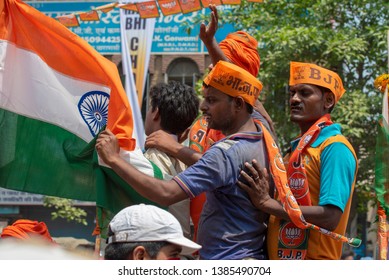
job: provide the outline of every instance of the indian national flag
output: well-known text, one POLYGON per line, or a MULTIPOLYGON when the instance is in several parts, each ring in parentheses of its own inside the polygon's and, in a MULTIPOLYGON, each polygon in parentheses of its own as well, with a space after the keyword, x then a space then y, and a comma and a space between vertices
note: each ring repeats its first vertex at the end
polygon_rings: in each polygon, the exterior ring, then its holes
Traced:
POLYGON ((152 176, 160 171, 145 159, 139 150, 134 150, 136 140, 132 138, 133 120, 128 100, 122 85, 116 66, 102 56, 87 43, 58 22, 19 0, 0 0, 0 187, 29 192, 87 201, 95 201, 99 207, 115 212, 132 203, 146 202, 132 188, 119 179, 109 168, 103 168, 96 164, 97 160, 94 150, 94 139, 100 130, 106 126, 118 137, 123 156, 134 163, 142 171, 152 176))

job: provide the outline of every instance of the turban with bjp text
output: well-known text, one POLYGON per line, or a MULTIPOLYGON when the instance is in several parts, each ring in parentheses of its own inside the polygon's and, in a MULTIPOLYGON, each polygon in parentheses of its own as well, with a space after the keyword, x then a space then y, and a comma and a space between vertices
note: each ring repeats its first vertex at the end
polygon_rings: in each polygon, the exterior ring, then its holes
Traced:
POLYGON ((290 76, 289 85, 292 86, 298 84, 311 84, 324 87, 330 90, 334 95, 337 103, 345 92, 345 90, 343 87, 342 81, 338 74, 334 72, 324 68, 318 66, 314 64, 297 62, 290 62, 290 76))
POLYGON ((260 68, 260 57, 257 50, 258 43, 257 40, 247 33, 242 31, 237 31, 226 36, 226 38, 219 43, 219 46, 228 59, 233 63, 250 72, 253 76, 257 76, 260 68))
POLYGON ((54 243, 51 236, 45 223, 41 222, 24 219, 20 219, 11 225, 4 228, 1 234, 1 238, 5 238, 10 237, 21 239, 28 239, 35 236, 40 236, 54 243))
POLYGON ((251 74, 237 65, 227 62, 223 61, 219 61, 214 67, 204 80, 204 83, 217 89, 228 95, 235 97, 241 96, 245 101, 245 102, 253 106, 258 98, 259 95, 262 89, 262 83, 258 80, 251 74))

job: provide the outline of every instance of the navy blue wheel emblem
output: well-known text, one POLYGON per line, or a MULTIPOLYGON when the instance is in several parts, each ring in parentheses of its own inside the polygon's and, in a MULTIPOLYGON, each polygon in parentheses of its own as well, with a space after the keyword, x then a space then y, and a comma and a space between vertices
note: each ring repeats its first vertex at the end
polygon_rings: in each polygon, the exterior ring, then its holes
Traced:
POLYGON ((81 115, 83 119, 87 125, 94 138, 98 134, 101 128, 105 126, 107 122, 108 112, 109 96, 107 93, 99 91, 90 91, 83 95, 78 104, 78 108, 81 115))

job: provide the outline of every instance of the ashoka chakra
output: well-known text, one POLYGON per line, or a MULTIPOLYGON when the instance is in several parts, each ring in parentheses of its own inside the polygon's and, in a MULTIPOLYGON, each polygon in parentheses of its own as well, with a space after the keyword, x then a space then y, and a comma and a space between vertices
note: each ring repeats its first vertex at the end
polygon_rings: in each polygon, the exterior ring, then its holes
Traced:
POLYGON ((94 137, 98 134, 101 128, 105 126, 107 122, 108 112, 109 96, 107 93, 99 91, 91 91, 83 95, 78 104, 79 111, 81 115, 88 127, 91 133, 94 137))

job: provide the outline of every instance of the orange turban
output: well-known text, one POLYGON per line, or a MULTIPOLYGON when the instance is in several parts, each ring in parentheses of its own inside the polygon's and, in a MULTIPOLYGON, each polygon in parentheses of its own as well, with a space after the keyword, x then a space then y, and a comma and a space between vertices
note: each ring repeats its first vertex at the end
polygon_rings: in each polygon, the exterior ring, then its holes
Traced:
POLYGON ((324 68, 318 66, 314 64, 297 62, 290 62, 290 76, 289 85, 292 86, 298 84, 311 84, 324 87, 328 89, 335 95, 335 100, 337 103, 345 92, 345 90, 343 87, 342 81, 338 74, 334 72, 324 68))
POLYGON ((20 219, 11 225, 4 228, 1 234, 1 238, 5 238, 10 237, 21 239, 28 239, 34 236, 40 236, 54 243, 51 236, 45 223, 41 222, 23 219, 20 219))
POLYGON ((231 33, 223 40, 218 44, 223 52, 230 61, 251 73, 253 76, 257 76, 260 68, 260 57, 257 50, 258 43, 256 39, 251 36, 247 33, 242 31, 236 31, 238 32, 231 33))
POLYGON ((262 85, 261 82, 248 72, 240 67, 234 64, 224 61, 219 61, 214 67, 204 80, 204 83, 217 89, 228 95, 235 97, 239 96, 243 98, 245 102, 253 106, 258 98, 259 95, 262 89, 262 85))

